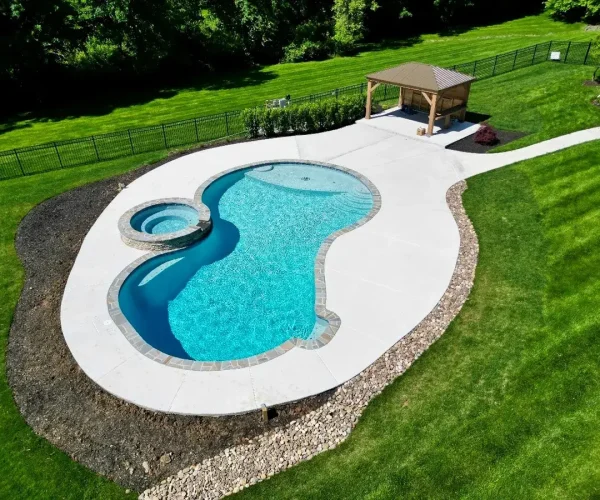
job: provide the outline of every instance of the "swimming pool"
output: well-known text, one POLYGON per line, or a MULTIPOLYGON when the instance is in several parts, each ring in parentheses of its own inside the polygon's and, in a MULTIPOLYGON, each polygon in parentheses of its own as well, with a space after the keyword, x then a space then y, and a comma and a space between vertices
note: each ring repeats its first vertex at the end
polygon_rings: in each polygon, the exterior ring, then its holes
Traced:
POLYGON ((182 250, 160 254, 147 259, 130 272, 119 290, 118 304, 127 321, 148 345, 169 356, 185 360, 220 362, 246 359, 270 352, 292 339, 308 341, 318 337, 328 328, 327 320, 316 312, 324 308, 324 298, 319 295, 319 286, 324 290, 324 276, 315 276, 315 262, 323 245, 336 232, 364 222, 373 213, 373 187, 367 187, 364 179, 330 166, 288 162, 262 165, 234 170, 211 181, 200 193, 201 202, 211 210, 212 230, 204 239, 182 250))

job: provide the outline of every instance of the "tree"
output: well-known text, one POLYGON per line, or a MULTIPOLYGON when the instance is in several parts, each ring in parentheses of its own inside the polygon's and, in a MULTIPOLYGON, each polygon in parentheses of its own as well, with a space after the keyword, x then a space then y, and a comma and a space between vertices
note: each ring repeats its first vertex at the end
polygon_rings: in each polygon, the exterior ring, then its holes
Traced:
POLYGON ((368 9, 374 11, 379 7, 375 0, 335 0, 333 6, 334 22, 334 34, 333 39, 338 53, 343 53, 348 51, 355 47, 356 43, 363 39, 365 32, 365 15, 368 9))
POLYGON ((451 24, 456 21, 460 21, 461 17, 464 17, 465 13, 471 8, 475 6, 475 1, 471 0, 434 0, 434 5, 438 13, 440 19, 443 24, 451 24))
POLYGON ((547 0, 545 3, 545 8, 553 17, 562 19, 573 22, 582 20, 591 23, 600 21, 600 0, 547 0))
POLYGON ((77 13, 70 3, 64 0, 57 0, 50 2, 46 0, 8 0, 0 2, 0 79, 3 86, 11 87, 12 92, 20 91, 29 95, 29 99, 41 99, 41 95, 46 90, 39 82, 47 80, 48 75, 58 73, 65 69, 70 53, 83 43, 84 36, 77 21, 77 13), (28 82, 36 82, 37 85, 26 88, 28 82))

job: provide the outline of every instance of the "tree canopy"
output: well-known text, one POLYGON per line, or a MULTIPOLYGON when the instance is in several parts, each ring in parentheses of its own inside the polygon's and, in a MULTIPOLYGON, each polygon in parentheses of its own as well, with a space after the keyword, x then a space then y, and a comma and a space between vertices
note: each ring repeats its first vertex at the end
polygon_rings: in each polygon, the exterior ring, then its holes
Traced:
POLYGON ((547 0, 545 3, 547 10, 555 17, 564 19, 570 21, 581 21, 581 20, 593 23, 600 21, 600 0, 547 0))
MULTIPOLYGON (((11 98, 3 111, 53 102, 77 92, 79 88, 101 89, 114 81, 122 85, 135 81, 136 88, 148 81, 168 80, 177 81, 185 76, 214 71, 230 71, 235 68, 279 61, 290 62, 324 58, 353 51, 362 43, 389 38, 404 38, 425 30, 442 29, 458 24, 480 24, 513 17, 537 10, 542 6, 542 0, 504 0, 489 8, 488 0, 52 0, 0 0, 0 83, 11 98)), ((549 9, 557 9, 559 4, 582 3, 591 13, 600 0, 548 0, 549 9)))

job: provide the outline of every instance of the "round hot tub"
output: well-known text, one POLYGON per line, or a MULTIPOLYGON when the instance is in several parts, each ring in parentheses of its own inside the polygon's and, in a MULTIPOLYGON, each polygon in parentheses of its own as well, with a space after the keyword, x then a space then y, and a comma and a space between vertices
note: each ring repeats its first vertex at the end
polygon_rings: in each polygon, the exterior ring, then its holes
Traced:
POLYGON ((182 230, 190 226, 196 226, 199 221, 199 214, 198 210, 188 205, 177 203, 166 204, 166 203, 149 207, 138 212, 131 218, 131 226, 138 231, 149 234, 161 234, 174 233, 182 230))
POLYGON ((210 229, 210 212, 205 205, 197 206, 193 200, 178 198, 151 201, 137 206, 126 212, 119 220, 119 228, 123 241, 129 245, 139 249, 166 250, 184 247, 202 238, 210 229))

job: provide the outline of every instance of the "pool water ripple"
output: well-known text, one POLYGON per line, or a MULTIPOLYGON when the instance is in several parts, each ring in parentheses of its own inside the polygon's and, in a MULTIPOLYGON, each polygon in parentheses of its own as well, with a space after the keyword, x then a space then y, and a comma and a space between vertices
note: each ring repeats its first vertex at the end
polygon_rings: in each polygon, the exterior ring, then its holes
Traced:
POLYGON ((126 318, 148 344, 171 356, 202 361, 222 361, 246 358, 266 352, 293 338, 307 339, 323 329, 323 322, 315 314, 315 259, 322 243, 329 235, 362 219, 373 209, 373 197, 368 188, 354 176, 328 167, 302 164, 274 164, 272 168, 257 167, 229 173, 209 184, 201 199, 211 210, 213 226, 211 233, 203 240, 183 250, 159 255, 143 263, 128 276, 119 293, 119 304, 126 318))

